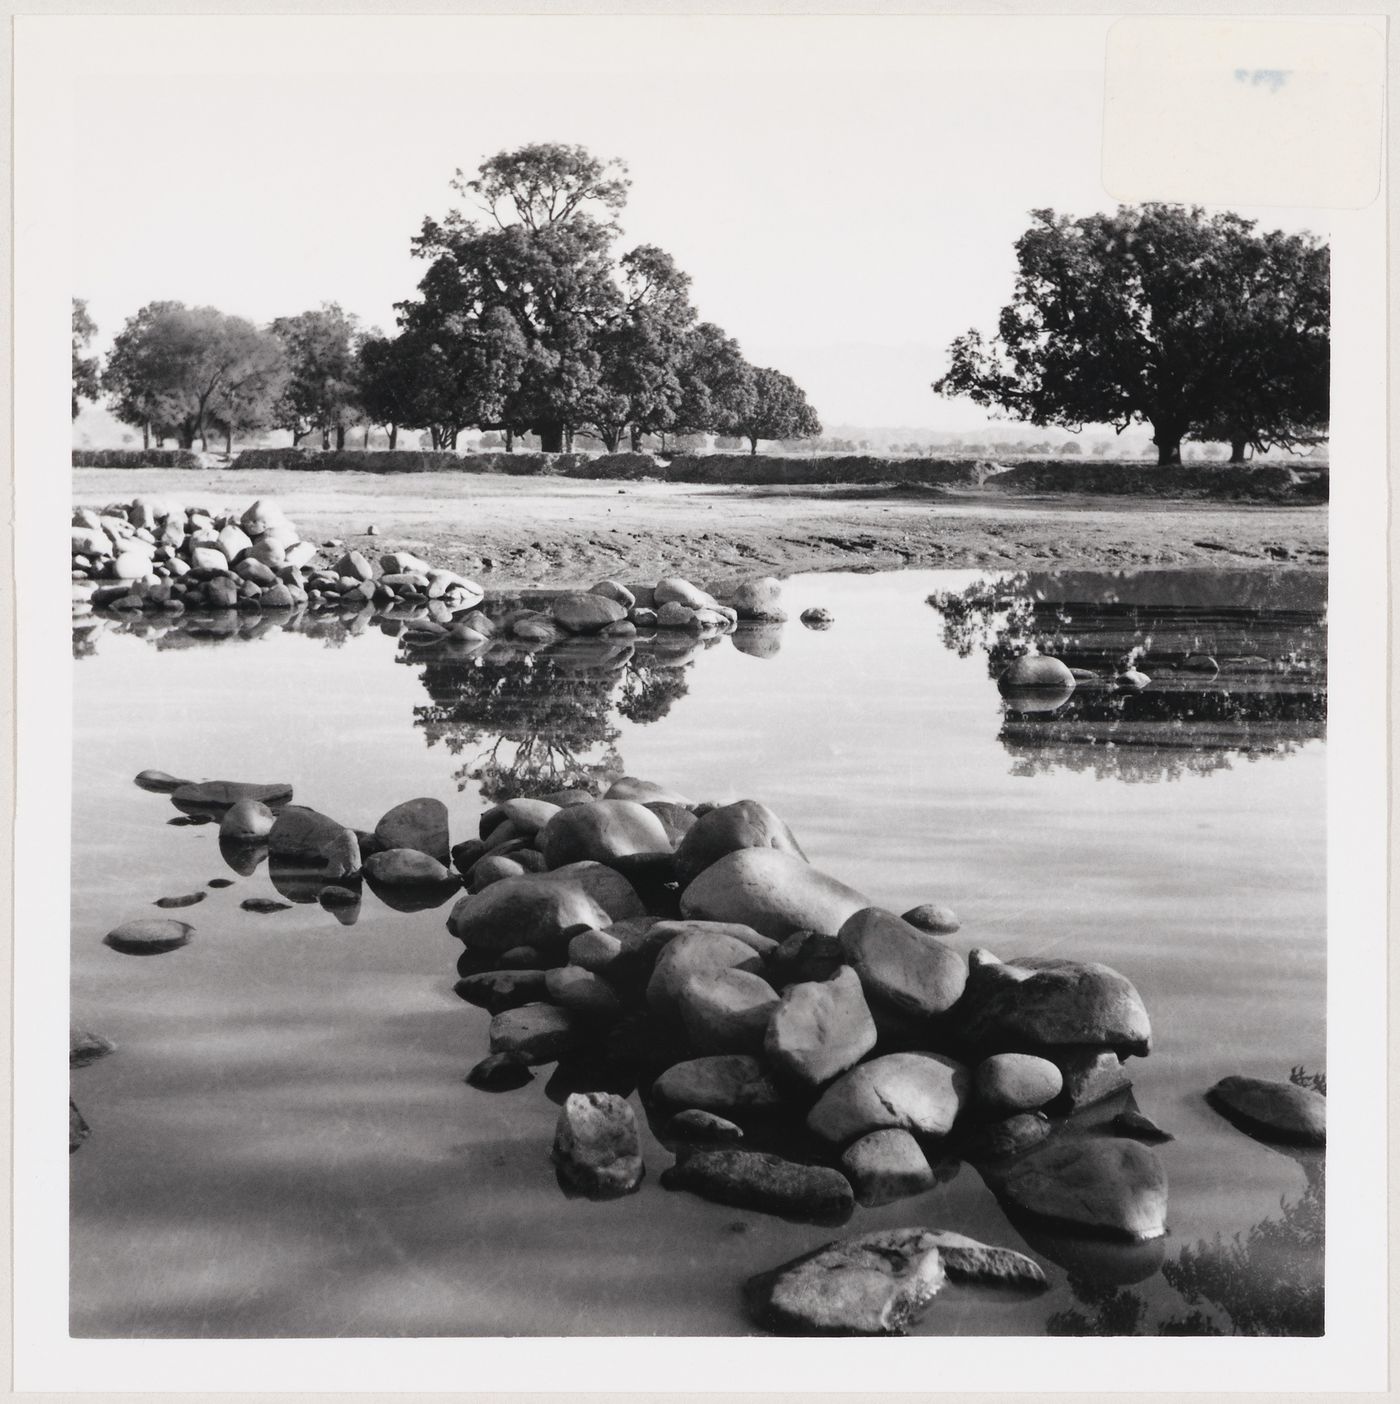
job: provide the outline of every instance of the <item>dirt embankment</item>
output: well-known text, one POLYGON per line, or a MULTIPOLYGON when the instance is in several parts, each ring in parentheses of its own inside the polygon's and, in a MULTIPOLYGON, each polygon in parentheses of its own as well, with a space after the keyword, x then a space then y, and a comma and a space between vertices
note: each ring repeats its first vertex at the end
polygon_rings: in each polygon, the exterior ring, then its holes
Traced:
POLYGON ((257 497, 274 497, 311 540, 339 539, 361 547, 403 545, 495 588, 514 585, 587 583, 607 575, 657 576, 679 572, 705 581, 742 575, 837 569, 1147 567, 1200 565, 1267 566, 1285 563, 1324 569, 1328 558, 1326 505, 1282 505, 976 489, 832 485, 746 487, 435 474, 406 477, 351 473, 80 469, 73 472, 73 503, 98 506, 147 493, 210 506, 245 504, 257 497))

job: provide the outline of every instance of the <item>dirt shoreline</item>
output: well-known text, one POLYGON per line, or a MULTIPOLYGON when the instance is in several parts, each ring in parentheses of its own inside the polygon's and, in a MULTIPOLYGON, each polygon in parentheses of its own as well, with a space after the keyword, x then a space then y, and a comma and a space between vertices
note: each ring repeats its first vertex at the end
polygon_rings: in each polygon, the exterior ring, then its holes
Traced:
POLYGON ((1328 506, 1284 506, 1097 496, 991 494, 976 490, 829 487, 765 488, 459 475, 385 476, 282 471, 74 469, 73 505, 99 506, 148 494, 201 505, 243 507, 256 497, 274 497, 307 539, 379 549, 402 546, 478 579, 486 588, 586 584, 606 576, 653 578, 676 572, 709 583, 745 575, 915 567, 1003 569, 1217 567, 1327 569, 1328 506))

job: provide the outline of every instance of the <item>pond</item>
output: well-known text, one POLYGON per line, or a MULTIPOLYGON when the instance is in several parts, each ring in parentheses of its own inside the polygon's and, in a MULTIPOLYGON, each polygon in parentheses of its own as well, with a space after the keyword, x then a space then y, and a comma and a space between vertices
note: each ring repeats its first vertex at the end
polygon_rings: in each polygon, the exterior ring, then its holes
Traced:
POLYGON ((1317 1333, 1321 1328, 1323 1157, 1258 1143, 1216 1115, 1202 1095, 1221 1076, 1325 1072, 1326 582, 1305 572, 908 573, 798 576, 785 583, 786 626, 744 626, 730 638, 454 652, 411 645, 398 622, 364 614, 278 624, 246 615, 172 621, 75 619, 72 1021, 114 1040, 119 1051, 74 1074, 74 1097, 92 1132, 71 1160, 71 1332, 79 1336, 721 1335, 750 1332, 742 1281, 843 1234, 911 1224, 947 1228, 1028 1252, 1047 1270, 1051 1290, 1033 1298, 968 1289, 939 1296, 919 1334, 1317 1333), (926 901, 955 908, 955 948, 1104 961, 1133 980, 1153 1018, 1153 1054, 1130 1062, 1133 1104, 1176 1137, 1156 1150, 1170 1182, 1168 1238, 1130 1248, 1011 1223, 973 1165, 949 1163, 926 1194, 870 1209, 838 1231, 713 1204, 657 1183, 671 1156, 640 1115, 648 1175, 637 1195, 600 1204, 561 1195, 548 1155, 567 1069, 504 1095, 472 1089, 463 1077, 486 1053, 489 1015, 453 995, 459 946, 444 927, 449 907, 397 912, 368 892, 350 915, 301 901, 264 915, 239 904, 280 895, 263 865, 242 873, 222 861, 215 825, 179 825, 169 800, 131 783, 148 766, 196 778, 291 782, 297 800, 366 830, 393 804, 421 794, 447 803, 456 842, 494 798, 641 775, 701 800, 762 799, 792 825, 811 861, 896 913, 926 901), (1060 704, 1003 702, 995 682, 1005 660, 1032 645, 1103 675, 1131 663, 1152 679, 1140 692, 1087 681, 1060 704), (104 933, 162 897, 199 892, 191 944, 157 959, 132 959, 102 944, 104 933), (836 616, 825 632, 796 622, 815 604, 836 616))

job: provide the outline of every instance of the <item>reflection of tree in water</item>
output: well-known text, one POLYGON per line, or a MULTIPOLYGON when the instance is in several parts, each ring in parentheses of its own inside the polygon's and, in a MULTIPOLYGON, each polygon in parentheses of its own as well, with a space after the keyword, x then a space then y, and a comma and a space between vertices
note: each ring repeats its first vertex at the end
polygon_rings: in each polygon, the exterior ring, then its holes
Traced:
POLYGON ((576 659, 559 660, 547 652, 490 654, 457 660, 423 655, 400 659, 422 667, 421 679, 432 701, 415 709, 415 724, 422 728, 429 746, 442 743, 453 756, 473 754, 455 774, 459 789, 478 781, 484 798, 496 801, 520 795, 574 787, 596 789, 623 774, 624 763, 615 746, 620 733, 614 723, 615 713, 642 725, 660 719, 687 690, 686 669, 639 661, 628 649, 616 666, 579 667, 576 659))
POLYGON ((1239 579, 1226 573, 1148 573, 1135 576, 1021 573, 976 582, 965 589, 928 597, 942 617, 944 644, 964 658, 983 651, 990 676, 997 677, 1012 658, 1030 652, 1045 653, 1094 674, 1057 707, 1052 701, 1042 710, 1008 698, 999 739, 1014 756, 1013 774, 1030 775, 1063 768, 1129 781, 1171 780, 1230 768, 1233 758, 1289 754, 1326 731, 1326 635, 1324 587, 1314 580, 1239 579), (1143 692, 1114 690, 1110 678, 1126 665, 1142 668, 1153 680, 1143 692))

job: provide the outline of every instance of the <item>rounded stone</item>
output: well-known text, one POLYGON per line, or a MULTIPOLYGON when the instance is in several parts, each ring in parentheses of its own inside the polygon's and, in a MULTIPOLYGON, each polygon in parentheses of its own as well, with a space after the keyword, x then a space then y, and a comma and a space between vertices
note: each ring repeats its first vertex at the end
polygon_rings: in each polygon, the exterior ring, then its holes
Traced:
POLYGON ((660 819, 642 804, 625 800, 599 800, 562 809, 545 824, 538 834, 537 844, 551 869, 580 860, 606 861, 619 857, 640 853, 671 853, 671 845, 660 819))
MULTIPOLYGON (((549 881, 568 883, 581 889, 615 922, 645 916, 646 908, 637 891, 625 875, 604 863, 586 860, 567 864, 538 874, 549 881)), ((530 849, 511 854, 514 861, 524 864, 530 856, 530 849)))
POLYGON ((564 1101, 557 1121, 552 1153, 560 1183, 573 1192, 592 1198, 615 1198, 637 1190, 644 1172, 638 1129, 632 1107, 624 1098, 606 1091, 572 1092, 564 1101))
POLYGON ((430 856, 443 865, 450 863, 449 818, 446 806, 437 798, 421 797, 406 801, 390 809, 375 826, 374 835, 384 848, 415 849, 430 856))
POLYGON ((145 955, 164 953, 174 950, 188 943, 195 929, 185 922, 167 918, 145 918, 122 923, 109 932, 103 940, 113 949, 126 954, 145 955))
POLYGON ((595 973, 578 966, 568 965, 548 970, 545 974, 545 988, 550 1001, 592 1020, 609 1020, 617 1017, 622 1011, 622 1004, 617 994, 608 983, 595 973))
POLYGON ((513 1090, 526 1084, 533 1079, 533 1074, 528 1064, 516 1054, 501 1053, 489 1055, 474 1066, 465 1079, 469 1085, 481 1090, 492 1091, 513 1090))
POLYGON ((1006 689, 1036 688, 1073 689, 1075 682, 1073 674, 1067 665, 1057 658, 1040 655, 1026 655, 1015 659, 1004 669, 999 679, 999 687, 1006 689))
POLYGON ((782 1105, 783 1098, 759 1060, 749 1055, 714 1055, 683 1061, 666 1070, 653 1084, 652 1095, 658 1103, 679 1109, 691 1108, 723 1115, 755 1111, 770 1111, 782 1105))
POLYGON ((946 906, 934 904, 921 904, 902 914, 902 920, 920 930, 934 935, 953 934, 959 930, 961 923, 954 910, 946 906))
POLYGON ((661 803, 672 805, 689 806, 690 800, 669 787, 632 776, 623 775, 613 782, 602 798, 609 800, 630 800, 646 805, 661 803))
POLYGON ((1222 1079, 1209 1090, 1208 1099, 1215 1108, 1244 1129, 1264 1139, 1300 1145, 1321 1146, 1326 1144, 1326 1097, 1315 1090, 1290 1083, 1235 1075, 1222 1079))
POLYGON ((585 1039, 584 1026, 575 1013, 548 1004, 534 1003, 503 1011, 492 1018, 488 1043, 492 1053, 513 1053, 531 1065, 554 1061, 581 1046, 585 1039))
POLYGON ((525 943, 548 953, 562 952, 571 936, 585 929, 606 927, 612 918, 580 887, 574 883, 551 880, 547 875, 527 875, 497 881, 478 893, 465 895, 455 904, 447 922, 449 931, 471 949, 497 953, 525 943))
POLYGON ((958 1062, 939 1054, 920 1052, 888 1054, 857 1066, 830 1086, 807 1115, 807 1125, 821 1140, 841 1145, 876 1130, 889 1128, 909 1130, 920 1136, 942 1137, 951 1130, 967 1097, 969 1082, 967 1070, 958 1062))
MULTIPOLYGON (((728 968, 754 973, 762 968, 762 959, 757 951, 723 926, 698 923, 681 929, 679 933, 667 939, 657 955, 646 993, 647 1003, 653 1011, 667 1017, 683 1019, 683 991, 685 986, 703 976, 712 976, 728 968)), ((654 941, 664 938, 655 934, 658 928, 653 927, 649 933, 654 941)))
POLYGON ((667 1134, 671 1139, 694 1144, 721 1144, 737 1142, 743 1139, 743 1130, 735 1123, 713 1113, 693 1108, 678 1112, 668 1123, 667 1134))
POLYGON ((973 1092, 979 1108, 993 1115, 1005 1116, 1038 1110, 1058 1096, 1063 1086, 1063 1075, 1056 1064, 1038 1056, 1021 1053, 1000 1053, 983 1060, 975 1069, 973 1075, 973 1092))
POLYGON ((772 1066, 805 1086, 819 1087, 849 1069, 877 1044, 877 1031, 855 970, 843 965, 830 980, 789 985, 769 1022, 764 1036, 764 1052, 772 1066))
POLYGON ((766 980, 756 973, 733 968, 724 968, 690 976, 676 990, 675 1003, 693 1049, 700 1054, 737 1053, 757 1053, 762 1049, 769 1020, 778 1006, 779 997, 766 980))
POLYGON ((743 582, 730 594, 729 603, 740 619, 783 622, 787 617, 780 603, 782 586, 779 580, 771 576, 751 579, 743 582))
POLYGON ((627 615, 627 608, 616 600, 597 593, 570 593, 556 597, 550 604, 550 615, 556 623, 571 633, 588 634, 597 633, 607 626, 625 619, 627 615))
POLYGON ((946 1013, 962 995, 968 972, 962 957, 935 937, 878 908, 868 907, 853 914, 840 928, 839 938, 844 956, 857 973, 868 996, 908 1015, 932 1018, 946 1013))
POLYGON ((779 942, 795 931, 808 930, 834 935, 853 913, 870 906, 869 898, 812 867, 803 859, 777 849, 752 847, 731 852, 710 865, 685 887, 680 902, 682 917, 742 923, 779 942))
POLYGON ((836 621, 831 611, 823 607, 813 607, 802 612, 800 619, 803 625, 810 629, 820 631, 830 628, 836 621))
POLYGON ((854 1212, 854 1198, 849 1181, 836 1169, 793 1162, 776 1155, 739 1149, 696 1149, 661 1174, 661 1183, 665 1188, 688 1190, 710 1201, 811 1222, 842 1223, 854 1212))
POLYGON ((842 1168, 853 1186, 858 1203, 866 1207, 874 1207, 922 1193, 934 1186, 936 1178, 927 1158, 912 1134, 904 1129, 892 1128, 873 1132, 857 1140, 846 1149, 841 1158, 842 1168))
POLYGON ((654 593, 654 604, 659 609, 669 603, 675 603, 693 610, 697 610, 716 607, 717 602, 712 596, 681 577, 666 577, 657 582, 654 593))
POLYGON ((676 851, 676 873, 683 888, 707 868, 730 853, 749 848, 770 848, 804 861, 805 855, 792 831, 780 817, 765 805, 755 800, 741 800, 711 810, 696 821, 686 833, 676 851))
POLYGON ((364 873, 370 881, 386 886, 430 887, 457 882, 456 875, 434 858, 416 848, 389 848, 374 853, 364 861, 364 873))

